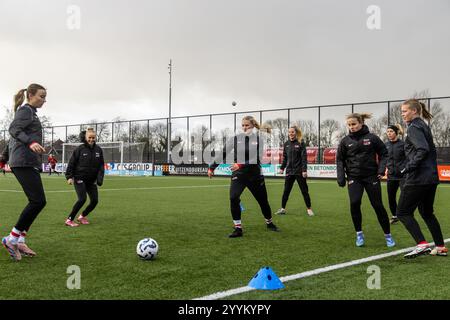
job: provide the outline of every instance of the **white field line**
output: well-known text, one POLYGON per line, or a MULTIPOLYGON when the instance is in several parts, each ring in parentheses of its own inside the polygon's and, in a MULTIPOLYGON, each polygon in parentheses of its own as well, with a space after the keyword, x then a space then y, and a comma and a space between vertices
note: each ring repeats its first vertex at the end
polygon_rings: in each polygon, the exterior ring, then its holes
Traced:
MULTIPOLYGON (((141 187, 119 188, 113 188, 107 189, 99 188, 99 192, 108 191, 115 191, 138 190, 153 190, 176 189, 191 189, 200 188, 229 187, 231 184, 225 184, 221 185, 200 185, 196 186, 190 185, 192 186, 176 186, 154 187, 141 187)), ((71 193, 75 192, 72 189, 68 190, 59 190, 45 191, 45 193, 71 193)), ((14 190, 0 189, 0 192, 19 193, 23 193, 23 190, 14 190)), ((281 182, 279 183, 266 183, 267 186, 276 185, 281 185, 285 182, 281 182)))
MULTIPOLYGON (((357 265, 398 255, 404 253, 406 253, 414 249, 414 247, 407 248, 391 252, 367 257, 338 264, 328 266, 304 272, 296 274, 280 277, 280 281, 284 283, 290 281, 304 278, 327 272, 345 268, 357 265)), ((210 295, 205 296, 193 299, 194 300, 213 300, 225 298, 234 295, 256 290, 257 289, 247 286, 242 287, 219 292, 214 293, 210 295)), ((444 240, 445 243, 450 242, 450 238, 444 240)))

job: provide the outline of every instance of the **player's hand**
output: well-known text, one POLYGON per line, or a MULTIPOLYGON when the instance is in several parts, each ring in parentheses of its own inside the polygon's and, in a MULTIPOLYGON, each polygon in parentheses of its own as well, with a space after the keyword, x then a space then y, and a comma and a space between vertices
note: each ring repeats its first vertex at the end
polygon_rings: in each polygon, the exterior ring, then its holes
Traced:
POLYGON ((39 143, 35 142, 34 142, 30 144, 29 148, 34 152, 40 154, 45 153, 45 151, 44 147, 42 147, 39 143))
POLYGON ((73 184, 73 179, 71 178, 67 180, 68 184, 71 185, 73 184))
POLYGON ((307 178, 307 172, 302 172, 302 174, 303 178, 307 178))
POLYGON ((383 177, 383 175, 379 174, 378 176, 377 174, 377 177, 380 181, 383 177))
POLYGON ((214 171, 212 169, 208 169, 208 173, 207 173, 209 178, 211 179, 214 174, 214 171))

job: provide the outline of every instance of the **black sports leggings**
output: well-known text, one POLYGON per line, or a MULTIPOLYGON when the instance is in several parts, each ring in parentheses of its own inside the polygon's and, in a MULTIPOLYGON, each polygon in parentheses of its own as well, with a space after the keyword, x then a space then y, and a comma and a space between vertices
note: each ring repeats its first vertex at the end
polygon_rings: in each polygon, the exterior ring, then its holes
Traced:
POLYGON ((439 222, 434 214, 433 206, 437 187, 437 183, 432 185, 408 185, 403 187, 401 193, 397 210, 397 215, 400 220, 401 221, 417 243, 425 241, 425 238, 418 223, 414 217, 414 212, 417 207, 419 212, 426 224, 431 234, 436 245, 440 246, 444 245, 443 237, 439 222))
POLYGON ((267 192, 265 184, 264 176, 260 175, 255 177, 251 176, 238 175, 234 175, 231 179, 230 192, 230 204, 231 212, 233 220, 241 220, 240 197, 241 193, 242 194, 246 187, 248 188, 257 201, 262 211, 262 213, 266 219, 271 219, 272 217, 271 209, 268 200, 267 192))
POLYGON ((309 195, 308 188, 306 181, 306 180, 303 176, 299 175, 287 175, 285 178, 284 193, 283 191, 282 202, 282 208, 285 208, 291 191, 293 186, 294 182, 297 181, 304 199, 305 204, 307 208, 311 208, 311 200, 309 195))
POLYGON ((388 201, 390 210, 392 214, 392 216, 396 216, 397 208, 397 193, 399 188, 402 189, 404 180, 392 180, 388 179, 387 181, 387 185, 388 201))
POLYGON ((22 232, 24 231, 28 231, 33 222, 45 206, 46 204, 46 199, 40 174, 38 169, 30 167, 14 167, 16 168, 11 168, 13 173, 22 187, 29 201, 27 205, 23 210, 15 226, 16 229, 22 232))
POLYGON ((379 223, 385 234, 390 234, 390 225, 388 215, 383 205, 382 200, 381 186, 377 176, 364 179, 358 180, 349 179, 348 188, 350 203, 351 214, 356 233, 357 232, 362 231, 362 221, 361 202, 364 190, 366 190, 368 196, 371 204, 377 215, 379 223))
POLYGON ((94 210, 98 203, 98 192, 97 185, 93 182, 84 182, 78 183, 76 179, 74 179, 74 187, 77 194, 78 199, 73 207, 72 211, 69 216, 69 219, 73 220, 78 212, 85 203, 87 199, 87 195, 89 195, 90 201, 89 205, 85 209, 82 213, 83 216, 87 216, 87 215, 94 210))

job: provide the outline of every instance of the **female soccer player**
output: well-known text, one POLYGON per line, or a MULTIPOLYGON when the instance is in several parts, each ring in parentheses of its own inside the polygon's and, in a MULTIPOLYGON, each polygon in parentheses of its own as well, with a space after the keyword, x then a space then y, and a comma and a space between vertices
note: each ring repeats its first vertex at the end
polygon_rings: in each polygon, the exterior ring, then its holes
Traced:
POLYGON ((286 169, 285 183, 281 207, 275 214, 286 214, 286 210, 285 210, 288 199, 293 186, 294 182, 297 181, 307 208, 307 214, 312 217, 314 214, 311 208, 311 201, 306 181, 307 175, 307 159, 306 146, 302 139, 302 131, 296 126, 291 126, 288 131, 289 141, 284 143, 283 154, 283 161, 280 170, 280 174, 283 174, 284 170, 286 169))
POLYGON ((234 231, 228 236, 232 238, 243 236, 241 219, 240 196, 247 187, 255 198, 259 205, 265 218, 267 229, 273 231, 278 231, 278 229, 272 221, 272 215, 270 206, 268 200, 264 177, 261 172, 260 159, 262 159, 262 142, 259 134, 260 124, 251 116, 247 116, 242 119, 242 133, 236 135, 228 141, 223 151, 223 159, 216 159, 209 167, 207 176, 212 177, 221 160, 228 159, 233 162, 231 166, 232 172, 230 190, 230 203, 231 213, 234 225, 234 231))
POLYGON ((3 237, 2 242, 3 246, 7 249, 11 257, 15 261, 20 261, 23 256, 34 256, 37 254, 27 246, 25 242, 25 238, 30 227, 38 215, 46 204, 46 199, 40 173, 42 164, 40 154, 44 153, 45 149, 41 146, 42 140, 42 128, 41 123, 37 114, 37 109, 41 108, 46 101, 46 89, 42 86, 38 84, 31 84, 25 89, 20 90, 14 97, 14 119, 10 125, 9 130, 11 138, 9 142, 9 165, 13 173, 22 187, 29 201, 27 205, 23 210, 16 224, 8 236, 3 237), (27 103, 22 105, 26 97, 27 103))
POLYGON ((404 141, 397 136, 403 135, 403 130, 400 124, 395 125, 389 125, 386 132, 388 140, 385 144, 388 151, 387 170, 387 189, 389 206, 392 216, 390 223, 394 224, 399 221, 396 215, 397 205, 397 191, 403 187, 403 175, 401 171, 404 167, 406 162, 406 158, 404 150, 404 141))
POLYGON ((415 99, 411 99, 404 102, 401 107, 402 118, 407 123, 407 135, 405 141, 405 150, 407 161, 405 167, 402 171, 405 176, 404 185, 400 197, 397 210, 397 216, 415 240, 417 244, 414 250, 406 254, 404 258, 414 258, 420 255, 432 253, 432 255, 447 256, 448 250, 445 246, 441 229, 433 208, 436 191, 439 180, 437 168, 437 155, 431 130, 422 118, 431 120, 432 116, 424 104, 415 99), (417 207, 431 234, 435 243, 435 247, 431 250, 430 246, 426 240, 413 214, 417 207))
POLYGON ((365 240, 362 230, 362 223, 361 202, 364 190, 366 190, 371 204, 377 215, 378 220, 384 232, 387 246, 391 247, 395 246, 395 242, 392 237, 390 231, 390 225, 388 215, 382 203, 382 198, 380 180, 384 175, 388 153, 386 147, 379 137, 369 132, 368 128, 364 123, 365 119, 371 118, 371 114, 363 113, 352 113, 346 117, 347 126, 349 130, 349 134, 342 139, 339 145, 337 153, 337 181, 339 186, 345 187, 347 178, 351 214, 355 230, 357 235, 356 240, 356 246, 360 247, 365 244, 365 240), (379 159, 379 164, 377 161, 377 155, 379 159))
POLYGON ((100 186, 103 184, 104 172, 104 164, 103 151, 96 143, 96 134, 94 130, 90 128, 80 134, 80 138, 83 143, 75 149, 69 161, 66 171, 66 178, 69 184, 74 186, 78 199, 74 205, 71 212, 65 222, 65 226, 76 227, 80 225, 73 221, 78 212, 85 203, 89 194, 90 200, 89 204, 76 220, 82 224, 89 224, 87 215, 92 212, 98 203, 98 192, 97 185, 100 186))
POLYGON ((56 173, 59 177, 59 172, 56 171, 56 163, 58 162, 56 158, 52 155, 54 154, 49 154, 48 158, 49 170, 49 175, 51 175, 52 171, 56 173))

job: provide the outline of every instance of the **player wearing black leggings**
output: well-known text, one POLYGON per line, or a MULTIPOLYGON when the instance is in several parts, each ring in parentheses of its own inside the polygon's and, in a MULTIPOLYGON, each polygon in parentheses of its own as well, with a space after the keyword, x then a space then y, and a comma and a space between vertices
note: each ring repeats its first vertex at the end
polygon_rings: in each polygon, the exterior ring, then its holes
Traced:
POLYGON ((402 188, 404 180, 401 172, 404 168, 406 163, 406 158, 404 148, 404 141, 397 136, 404 134, 402 128, 399 124, 395 125, 389 125, 386 132, 388 140, 385 144, 388 151, 387 170, 387 185, 388 201, 392 217, 390 221, 391 225, 397 223, 399 220, 396 215, 397 207, 397 191, 402 188))
POLYGON ((356 244, 359 248, 365 244, 365 239, 362 230, 362 223, 361 202, 364 190, 366 191, 372 206, 376 213, 379 223, 383 230, 387 246, 392 247, 396 245, 390 233, 390 225, 388 215, 382 203, 382 198, 380 180, 384 175, 386 165, 387 153, 386 147, 379 137, 369 132, 368 127, 364 124, 364 120, 370 118, 371 114, 361 113, 354 113, 347 116, 346 120, 349 130, 349 134, 342 139, 339 145, 337 153, 337 181, 339 186, 344 187, 348 180, 348 190, 350 202, 350 208, 352 219, 356 233, 356 244))
POLYGON ((42 128, 41 123, 37 114, 37 110, 42 107, 46 100, 46 89, 42 86, 38 84, 31 84, 25 89, 20 90, 14 97, 15 102, 14 107, 15 114, 14 119, 10 125, 9 130, 11 138, 9 142, 9 151, 7 155, 10 168, 20 184, 28 200, 28 204, 23 210, 16 224, 8 236, 3 237, 2 243, 14 261, 20 261, 23 256, 34 256, 37 254, 26 245, 25 239, 30 228, 35 219, 46 205, 46 199, 40 173, 42 164, 40 154, 44 153, 45 149, 41 146, 42 140, 42 128), (28 102, 22 106, 26 98, 28 102))
POLYGON ((407 135, 405 141, 405 152, 407 160, 406 164, 402 172, 405 176, 405 182, 400 197, 397 210, 397 215, 400 220, 414 239, 417 245, 414 250, 406 254, 404 258, 414 258, 420 255, 429 254, 443 256, 447 256, 448 250, 445 246, 441 229, 439 222, 434 214, 434 210, 433 206, 437 187, 439 180, 437 168, 437 154, 431 130, 422 118, 429 120, 433 117, 424 104, 415 99, 411 99, 404 102, 401 107, 402 118, 407 124, 407 135), (414 217, 414 212, 417 208, 433 238, 435 246, 432 250, 424 236, 418 223, 414 217))
POLYGON ((280 168, 280 174, 282 174, 286 168, 285 182, 281 208, 274 214, 286 214, 286 210, 285 210, 288 199, 294 183, 297 181, 301 191, 307 210, 307 214, 312 217, 314 214, 311 208, 311 201, 306 180, 307 176, 307 159, 306 146, 302 139, 302 132, 296 125, 289 128, 288 134, 289 140, 284 143, 283 152, 283 161, 280 168))
POLYGON ((223 151, 223 159, 217 159, 209 166, 208 175, 211 179, 215 170, 224 159, 228 159, 234 163, 230 166, 232 171, 230 190, 230 205, 231 213, 234 225, 234 230, 229 236, 230 238, 241 237, 243 236, 241 217, 240 196, 247 187, 257 201, 260 207, 266 223, 267 229, 273 231, 278 231, 278 229, 272 221, 272 214, 268 199, 264 176, 261 173, 260 159, 262 158, 262 142, 260 139, 259 131, 255 132, 255 128, 260 129, 259 123, 251 116, 245 116, 242 121, 242 127, 243 133, 236 135, 228 142, 223 151))
POLYGON ((103 151, 96 143, 96 134, 93 129, 89 129, 81 133, 80 138, 83 143, 75 149, 69 161, 66 171, 66 178, 69 184, 73 184, 78 198, 65 222, 65 226, 76 227, 80 225, 74 221, 77 214, 86 202, 88 194, 90 202, 77 219, 78 222, 86 225, 90 223, 86 217, 94 210, 98 203, 98 193, 97 186, 103 185, 104 171, 104 164, 103 151))

